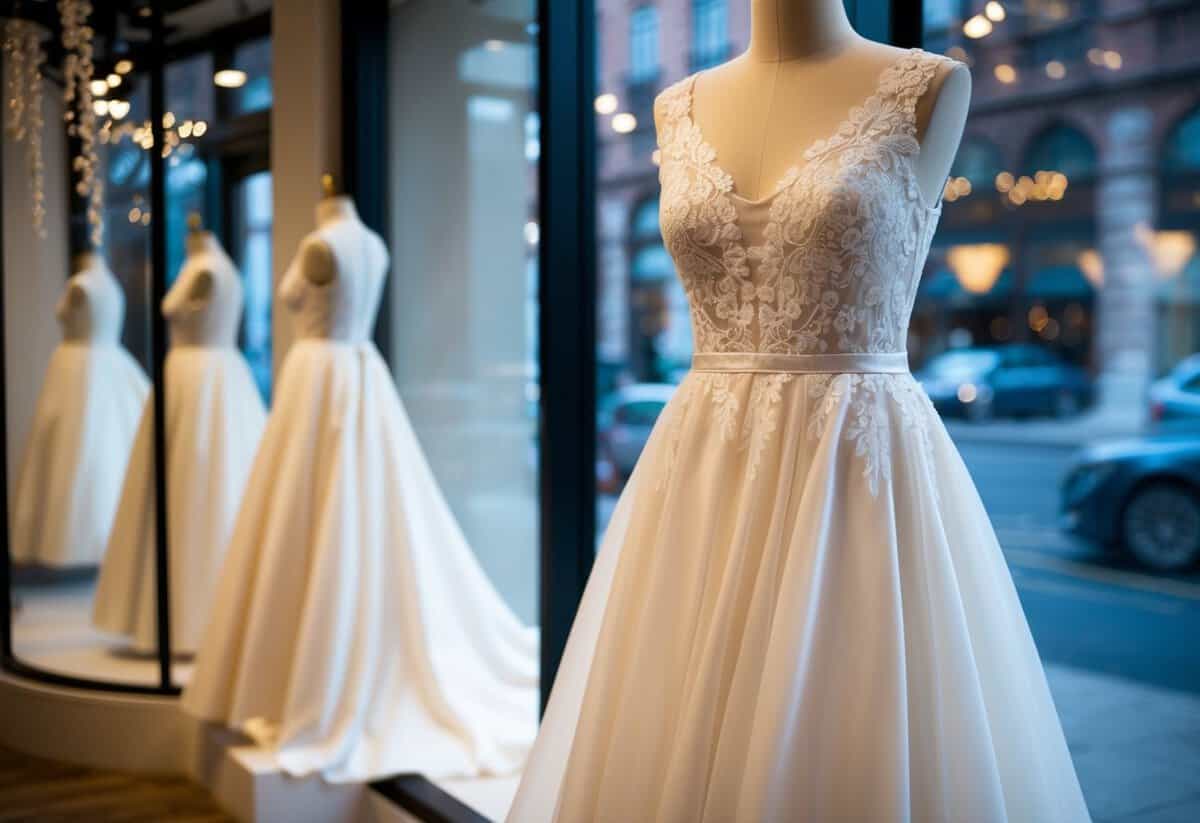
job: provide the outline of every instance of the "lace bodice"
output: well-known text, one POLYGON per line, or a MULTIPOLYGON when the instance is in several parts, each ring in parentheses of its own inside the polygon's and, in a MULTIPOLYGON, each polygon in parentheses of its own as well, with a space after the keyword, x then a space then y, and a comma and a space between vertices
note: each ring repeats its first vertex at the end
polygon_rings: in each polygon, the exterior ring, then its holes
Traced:
POLYGON ((916 137, 915 108, 944 58, 913 48, 882 72, 873 95, 856 107, 828 138, 813 143, 764 200, 751 202, 734 194, 732 181, 691 116, 695 74, 662 91, 655 103, 660 132, 661 231, 690 301, 695 351, 788 354, 902 352, 920 274, 940 209, 925 204, 915 176, 916 137))
POLYGON ((116 344, 121 336, 125 311, 125 299, 121 286, 109 269, 103 263, 97 262, 67 279, 66 288, 56 308, 56 315, 62 331, 63 339, 69 342, 86 342, 116 344))
POLYGON ((295 314, 297 335, 303 338, 322 338, 357 343, 369 340, 377 312, 389 263, 389 256, 383 240, 352 214, 328 221, 305 238, 280 287, 280 298, 295 314), (324 285, 314 284, 304 273, 305 248, 314 243, 324 245, 333 256, 334 278, 324 285))
POLYGON ((189 253, 174 283, 163 300, 163 312, 169 322, 172 345, 236 347, 243 306, 243 287, 236 267, 212 234, 204 233, 189 238, 189 253))

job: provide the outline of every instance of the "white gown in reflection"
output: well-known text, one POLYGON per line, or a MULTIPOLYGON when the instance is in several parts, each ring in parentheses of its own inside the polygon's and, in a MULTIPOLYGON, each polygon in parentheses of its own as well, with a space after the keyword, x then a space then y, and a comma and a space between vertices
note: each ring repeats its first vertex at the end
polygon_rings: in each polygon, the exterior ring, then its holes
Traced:
POLYGON ((509 818, 514 823, 652 821, 661 823, 1078 823, 1089 818, 1044 674, 1000 547, 969 475, 928 398, 908 370, 905 348, 909 316, 939 212, 924 201, 915 174, 917 104, 942 58, 913 49, 881 75, 876 91, 828 138, 813 145, 766 200, 745 201, 691 117, 691 79, 665 90, 658 100, 662 232, 689 298, 695 337, 694 366, 661 416, 613 515, 557 675, 546 716, 509 818))
POLYGON ((360 222, 348 200, 334 197, 321 203, 319 229, 309 236, 281 286, 280 299, 293 313, 298 339, 288 353, 276 385, 274 403, 231 543, 211 621, 182 701, 185 709, 201 718, 241 729, 274 748, 281 768, 295 776, 318 772, 330 781, 356 781, 413 770, 433 777, 508 773, 521 767, 535 733, 538 703, 537 634, 519 622, 487 580, 440 492, 381 357, 369 338, 389 260, 383 241, 360 222), (305 259, 314 251, 332 256, 333 280, 318 286, 305 274, 305 259))
POLYGON ((86 268, 70 278, 56 312, 64 337, 51 356, 18 472, 12 517, 12 558, 15 563, 60 567, 90 566, 99 563, 104 552, 141 410, 149 389, 149 381, 139 365, 119 343, 126 308, 120 285, 99 255, 92 255, 86 268))
MULTIPOLYGON (((167 501, 171 643, 173 653, 192 653, 198 647, 216 587, 224 554, 266 418, 263 402, 236 341, 243 307, 242 283, 237 269, 211 234, 204 232, 188 237, 188 257, 161 307, 170 324, 171 344, 165 363, 167 459, 167 501)), ((95 595, 92 623, 102 631, 127 637, 135 649, 149 652, 157 648, 153 402, 146 402, 95 595)))

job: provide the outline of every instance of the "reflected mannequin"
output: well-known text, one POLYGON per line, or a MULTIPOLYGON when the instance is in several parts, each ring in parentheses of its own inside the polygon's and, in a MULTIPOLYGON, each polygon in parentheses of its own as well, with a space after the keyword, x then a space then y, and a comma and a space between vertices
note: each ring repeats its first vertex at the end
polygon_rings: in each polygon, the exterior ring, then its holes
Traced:
POLYGON ((55 312, 64 338, 51 357, 18 473, 12 519, 12 555, 14 563, 59 568, 95 566, 104 554, 141 409, 149 391, 149 381, 139 365, 120 344, 125 305, 122 289, 100 253, 80 254, 55 312))
POLYGON ((940 196, 966 117, 967 70, 940 55, 870 43, 852 31, 840 0, 755 0, 748 54, 666 88, 655 102, 662 189, 659 212, 663 238, 687 294, 695 338, 692 368, 664 409, 613 514, 567 644, 539 736, 508 818, 513 823, 652 821, 656 823, 790 823, 794 821, 1081 823, 1089 818, 1036 648, 987 514, 933 406, 909 371, 905 343, 919 279, 940 214, 940 196))
MULTIPOLYGON (((171 644, 174 654, 192 654, 199 644, 242 493, 267 416, 248 367, 236 344, 243 303, 241 277, 213 234, 194 230, 186 240, 187 255, 177 280, 164 299, 162 309, 170 325, 171 345, 165 362, 168 520, 171 644)), ((147 401, 95 596, 93 623, 100 630, 127 638, 137 651, 150 652, 156 648, 155 515, 153 460, 153 404, 147 401)))
POLYGON ((286 356, 275 390, 275 401, 228 554, 213 615, 182 703, 185 710, 203 719, 242 730, 273 750, 279 766, 293 776, 317 772, 333 782, 364 780, 410 770, 435 777, 509 773, 519 769, 535 733, 538 703, 537 632, 521 625, 488 581, 440 492, 385 365, 370 337, 390 258, 382 239, 361 222, 349 197, 329 195, 317 205, 318 228, 304 240, 281 285, 278 299, 292 312, 298 338, 286 356))

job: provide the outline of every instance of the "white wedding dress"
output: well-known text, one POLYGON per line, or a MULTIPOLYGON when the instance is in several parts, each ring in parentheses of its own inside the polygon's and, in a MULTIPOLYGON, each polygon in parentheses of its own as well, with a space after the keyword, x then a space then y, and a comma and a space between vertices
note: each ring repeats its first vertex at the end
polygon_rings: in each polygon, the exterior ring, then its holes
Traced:
POLYGON ((18 472, 12 518, 12 562, 62 568, 98 565, 104 553, 139 418, 150 384, 143 370, 119 343, 126 309, 121 286, 98 256, 87 268, 69 278, 56 312, 64 338, 51 355, 18 472))
POLYGON ((1089 819, 1042 668, 1000 548, 971 479, 928 399, 909 372, 905 350, 908 319, 940 209, 924 202, 915 177, 915 108, 942 58, 913 49, 882 73, 876 91, 758 202, 742 199, 691 116, 691 77, 659 97, 662 231, 690 299, 696 348, 692 369, 665 410, 614 513, 567 646, 544 722, 509 818, 513 821, 747 823, 767 821, 961 823, 1073 823, 1089 819))
POLYGON ((212 619, 182 704, 197 717, 243 730, 273 749, 279 765, 293 776, 318 772, 332 782, 360 781, 412 770, 433 777, 510 773, 521 767, 536 732, 538 704, 537 633, 521 625, 487 580, 441 494, 412 429, 388 371, 370 337, 389 260, 383 241, 358 220, 347 200, 337 199, 319 229, 307 238, 281 286, 280 299, 292 312, 298 338, 288 353, 276 385, 275 402, 232 539, 212 619), (303 260, 315 246, 333 255, 334 279, 318 286, 306 276, 303 260))
MULTIPOLYGON (((168 558, 171 652, 189 655, 197 649, 215 592, 224 553, 266 418, 262 400, 237 342, 243 306, 243 287, 236 267, 210 233, 199 233, 188 237, 189 255, 162 305, 170 326, 171 342, 164 369, 166 406, 168 558)), ((146 401, 94 598, 92 623, 100 630, 127 638, 135 649, 147 653, 157 649, 156 522, 153 402, 146 401)))

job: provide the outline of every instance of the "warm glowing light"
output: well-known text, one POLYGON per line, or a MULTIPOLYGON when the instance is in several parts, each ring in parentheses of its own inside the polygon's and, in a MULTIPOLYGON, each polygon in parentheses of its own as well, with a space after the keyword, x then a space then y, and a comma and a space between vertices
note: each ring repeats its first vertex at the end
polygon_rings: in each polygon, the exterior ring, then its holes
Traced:
POLYGON ((963 32, 966 37, 973 39, 979 39, 985 37, 993 31, 993 22, 983 15, 976 14, 963 23, 963 32))
POLYGON ((93 110, 96 115, 101 117, 107 115, 108 112, 109 102, 103 99, 98 99, 93 101, 93 110))
POLYGON ((151 214, 148 210, 142 213, 141 224, 144 226, 149 226, 151 219, 151 214))
POLYGON ((108 115, 114 120, 121 120, 127 115, 130 109, 130 102, 123 100, 115 99, 108 102, 108 115))
POLYGON ((1134 229, 1135 239, 1149 255, 1160 279, 1167 280, 1177 277, 1196 251, 1197 243, 1195 235, 1185 230, 1154 230, 1144 223, 1138 223, 1134 229))
POLYGON ((168 129, 175 125, 176 117, 173 112, 168 111, 163 115, 162 124, 164 129, 168 129))
POLYGON ((594 107, 596 112, 601 115, 608 115, 613 114, 617 110, 619 103, 617 96, 612 93, 604 93, 597 96, 594 103, 594 107))
POLYGON ((1002 193, 1006 193, 1011 190, 1015 182, 1012 174, 1006 170, 998 173, 995 179, 995 183, 996 189, 1002 193))
POLYGON ((89 88, 93 96, 102 96, 108 94, 108 85, 105 80, 101 79, 91 80, 89 88))
POLYGON ((1103 259, 1097 250, 1092 247, 1079 252, 1076 259, 1076 264, 1089 282, 1098 289, 1104 285, 1104 266, 1103 259))
POLYGON ((178 127, 178 133, 179 137, 184 138, 190 137, 193 131, 193 122, 190 120, 186 120, 178 127))
POLYGON ((1087 59, 1093 64, 1099 66, 1105 64, 1105 52, 1101 49, 1093 47, 1087 50, 1087 59))
POLYGON ((956 393, 959 400, 964 403, 971 403, 977 398, 978 394, 977 387, 972 383, 963 383, 958 388, 956 393))
POLYGON ((207 130, 207 125, 206 121, 200 120, 194 123, 192 130, 193 136, 198 138, 203 136, 207 130))
POLYGON ((998 64, 994 70, 994 74, 997 80, 1004 84, 1013 84, 1017 79, 1017 71, 1012 65, 1006 64, 998 64))
POLYGON ((1031 329, 1038 332, 1042 331, 1045 327, 1050 318, 1044 305, 1039 303, 1031 307, 1028 313, 1028 322, 1031 329))
POLYGON ((611 125, 614 131, 620 134, 627 134, 634 131, 637 126, 637 121, 635 116, 627 112, 617 114, 612 118, 611 125))
POLYGON ((142 211, 139 207, 135 206, 128 212, 128 219, 130 223, 138 223, 141 219, 142 215, 142 211))
POLYGON ((247 81, 247 76, 244 71, 237 69, 223 69, 218 71, 214 74, 213 81, 215 85, 222 88, 233 89, 242 87, 247 81))
POLYGON ((130 73, 133 68, 133 62, 128 59, 122 59, 117 62, 114 67, 115 72, 120 75, 124 75, 130 73))
POLYGON ((946 253, 946 260, 964 289, 970 293, 981 294, 988 292, 993 286, 1010 259, 1010 253, 1007 245, 996 243, 979 243, 952 246, 946 253))
POLYGON ((115 88, 121 85, 122 81, 122 77, 116 73, 109 73, 105 79, 106 85, 110 88, 115 88))
POLYGON ((502 51, 505 47, 504 41, 496 39, 490 39, 484 42, 485 49, 492 52, 497 52, 502 51))
POLYGON ((1103 64, 1109 69, 1115 71, 1120 69, 1123 64, 1123 59, 1120 53, 1116 51, 1110 50, 1103 53, 1103 64))
POLYGON ((960 46, 955 45, 949 48, 945 51, 946 56, 969 65, 972 62, 964 49, 960 46))
POLYGON ((1066 74, 1066 67, 1061 61, 1055 60, 1050 60, 1045 66, 1045 73, 1052 79, 1058 80, 1064 78, 1066 74))
POLYGON ((989 20, 997 23, 1003 21, 1006 17, 1006 10, 1002 4, 996 0, 989 0, 985 6, 984 13, 989 20))

